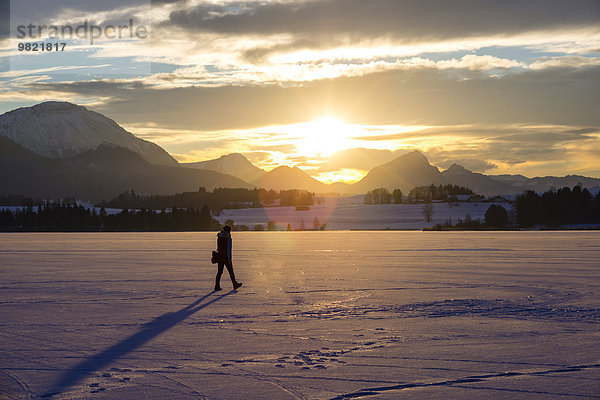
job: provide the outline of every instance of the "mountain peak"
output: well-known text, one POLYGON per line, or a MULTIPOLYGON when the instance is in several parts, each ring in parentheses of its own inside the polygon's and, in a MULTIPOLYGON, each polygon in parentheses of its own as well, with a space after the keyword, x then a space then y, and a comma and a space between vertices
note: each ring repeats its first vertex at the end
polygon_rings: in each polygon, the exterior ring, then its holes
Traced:
POLYGON ((426 156, 418 150, 413 151, 409 152, 402 155, 393 160, 389 164, 397 164, 426 165, 431 166, 426 156))
POLYGON ((413 150, 413 151, 406 153, 402 156, 409 157, 416 157, 427 160, 427 158, 423 153, 418 150, 413 150))
POLYGON ((255 166, 243 155, 239 153, 229 153, 218 158, 199 162, 187 163, 182 164, 183 166, 198 169, 209 170, 234 176, 247 182, 256 183, 266 172, 255 166))
POLYGON ((237 161, 244 161, 249 162, 246 157, 239 153, 229 153, 231 154, 222 155, 222 156, 218 158, 218 160, 237 161))
POLYGON ((0 117, 11 116, 15 117, 24 114, 32 113, 36 114, 55 113, 61 113, 69 111, 88 111, 85 107, 74 104, 69 102, 55 101, 48 101, 40 103, 31 106, 18 108, 7 112, 1 115, 0 117))
POLYGON ((454 163, 443 173, 449 173, 453 174, 460 173, 470 173, 473 171, 470 171, 465 168, 461 165, 454 163))
MULTIPOLYGON (((69 102, 51 101, 47 101, 35 105, 31 107, 29 107, 33 112, 56 112, 74 110, 85 111, 89 111, 85 107, 74 104, 69 102)), ((29 108, 25 107, 18 110, 20 110, 29 108)))
POLYGON ((415 150, 402 155, 391 161, 374 168, 360 181, 353 186, 356 190, 363 193, 376 188, 383 187, 391 190, 399 188, 403 191, 407 192, 415 186, 434 184, 442 184, 446 183, 446 179, 439 171, 437 167, 431 165, 425 155, 417 150, 415 150))
POLYGON ((303 171, 296 167, 293 168, 289 166, 285 165, 281 165, 266 173, 272 176, 274 175, 283 174, 297 173, 299 171, 303 173, 305 173, 303 171))
POLYGON ((67 158, 86 151, 96 149, 101 143, 108 143, 134 151, 150 163, 168 165, 178 165, 177 161, 170 156, 166 151, 155 144, 138 138, 124 129, 111 119, 101 114, 72 103, 56 101, 48 101, 29 107, 20 108, 0 115, 0 136, 4 136, 39 155, 54 158, 67 158))
POLYGON ((313 192, 321 193, 327 191, 328 186, 321 182, 313 178, 303 170, 297 167, 291 167, 284 165, 282 165, 270 171, 264 175, 260 182, 260 187, 267 189, 281 190, 296 189, 304 189, 313 192))

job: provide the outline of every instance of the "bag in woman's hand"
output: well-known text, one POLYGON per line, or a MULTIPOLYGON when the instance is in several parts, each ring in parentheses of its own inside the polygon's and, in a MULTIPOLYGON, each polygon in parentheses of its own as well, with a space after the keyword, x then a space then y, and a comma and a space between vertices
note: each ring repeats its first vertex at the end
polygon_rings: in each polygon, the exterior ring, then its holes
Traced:
POLYGON ((217 251, 212 251, 211 262, 213 264, 214 264, 218 263, 219 255, 217 251))

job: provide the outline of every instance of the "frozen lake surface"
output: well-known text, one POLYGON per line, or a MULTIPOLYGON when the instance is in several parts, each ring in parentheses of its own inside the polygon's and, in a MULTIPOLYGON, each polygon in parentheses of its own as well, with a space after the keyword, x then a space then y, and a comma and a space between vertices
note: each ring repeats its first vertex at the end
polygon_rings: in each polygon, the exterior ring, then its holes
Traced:
POLYGON ((217 233, 188 233, 0 234, 0 398, 107 399, 340 399, 351 398, 396 399, 600 399, 600 232, 324 232, 233 232, 235 274, 245 285, 234 293, 224 273, 221 292, 213 292, 215 268, 208 261, 217 233))

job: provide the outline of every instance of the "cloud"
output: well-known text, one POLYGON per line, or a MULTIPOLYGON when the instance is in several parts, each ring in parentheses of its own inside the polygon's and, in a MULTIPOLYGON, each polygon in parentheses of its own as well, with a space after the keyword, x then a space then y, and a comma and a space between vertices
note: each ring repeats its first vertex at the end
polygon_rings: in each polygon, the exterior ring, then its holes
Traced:
POLYGON ((114 15, 123 11, 131 12, 131 10, 142 8, 149 8, 151 4, 150 0, 105 0, 101 1, 91 0, 63 0, 48 2, 37 0, 20 0, 12 2, 10 11, 13 18, 15 18, 19 21, 26 20, 30 23, 37 24, 46 24, 60 20, 65 21, 72 17, 71 21, 76 20, 80 20, 88 16, 101 15, 105 13, 109 15, 114 15))
POLYGON ((152 121, 160 125, 176 128, 205 130, 224 129, 244 129, 309 121, 324 115, 334 115, 350 123, 446 125, 475 124, 539 124, 600 127, 600 114, 596 111, 600 100, 600 66, 583 69, 548 69, 511 74, 495 78, 474 74, 452 77, 434 69, 389 71, 348 78, 326 79, 289 87, 274 85, 253 86, 197 87, 158 89, 140 80, 132 81, 107 80, 86 82, 34 83, 24 88, 39 96, 44 93, 68 93, 76 97, 93 96, 106 96, 111 98, 98 109, 126 123, 152 121))
POLYGON ((414 68, 463 69, 478 71, 528 67, 522 60, 483 54, 469 54, 447 59, 423 57, 424 54, 470 52, 485 48, 513 46, 527 46, 539 49, 545 46, 562 46, 562 51, 579 52, 600 46, 600 29, 596 22, 600 12, 600 5, 593 0, 577 0, 568 3, 558 0, 533 0, 526 2, 502 2, 487 0, 461 0, 453 2, 438 0, 376 0, 368 2, 361 0, 322 0, 318 1, 236 1, 204 2, 178 7, 156 19, 153 28, 154 36, 161 46, 150 58, 169 56, 172 62, 189 67, 209 65, 217 67, 209 73, 201 68, 187 77, 201 84, 248 84, 302 82, 346 76, 357 76, 390 70, 414 68))
POLYGON ((525 63, 514 60, 500 58, 488 55, 479 56, 477 55, 470 54, 464 56, 459 60, 454 59, 448 60, 444 60, 436 62, 435 65, 442 69, 447 68, 464 68, 476 71, 494 69, 507 69, 517 67, 526 67, 525 63))
POLYGON ((325 172, 330 171, 334 171, 347 169, 362 170, 369 170, 376 166, 383 164, 392 160, 398 156, 398 152, 387 150, 363 148, 354 148, 345 150, 332 154, 320 167, 319 171, 325 172))
POLYGON ((580 128, 582 129, 566 130, 565 133, 567 133, 583 135, 587 135, 592 133, 596 133, 600 130, 597 128, 580 128))
POLYGON ((500 2, 492 0, 461 0, 450 2, 443 0, 375 0, 366 2, 362 0, 323 0, 318 1, 261 2, 255 1, 240 1, 222 4, 202 3, 192 8, 178 10, 171 13, 167 23, 190 30, 228 34, 259 34, 263 35, 284 34, 316 38, 324 38, 341 35, 359 38, 370 37, 396 37, 408 42, 503 34, 514 34, 520 32, 596 25, 600 14, 600 4, 594 0, 531 0, 524 2, 500 2))
MULTIPOLYGON (((467 55, 458 60, 454 59, 436 61, 419 57, 405 58, 392 61, 377 60, 358 63, 328 62, 271 64, 255 66, 244 72, 238 72, 234 77, 242 82, 270 83, 281 82, 294 83, 342 77, 349 77, 362 76, 374 73, 397 70, 426 69, 465 69, 473 71, 484 71, 498 69, 508 69, 518 67, 526 67, 526 63, 490 56, 467 55)), ((218 81, 222 73, 210 75, 204 69, 200 75, 213 81, 218 81)))
MULTIPOLYGON (((436 145, 436 138, 424 138, 422 143, 432 143, 426 150, 427 155, 433 164, 446 168, 455 162, 477 172, 521 174, 529 176, 562 175, 577 173, 590 176, 598 176, 598 152, 593 151, 600 149, 600 142, 597 128, 581 128, 561 126, 512 126, 508 125, 486 132, 486 128, 474 126, 470 127, 473 132, 480 131, 480 136, 463 139, 450 144, 436 145)), ((446 127, 436 127, 431 130, 443 131, 446 127)))
POLYGON ((599 66, 600 64, 600 57, 567 56, 562 56, 558 57, 545 57, 539 58, 529 65, 529 69, 537 70, 551 68, 579 68, 599 66))
MULTIPOLYGON (((540 0, 518 1, 472 0, 290 0, 226 0, 186 1, 152 0, 152 43, 108 41, 69 56, 73 75, 58 74, 64 67, 37 64, 29 70, 0 71, 0 104, 7 109, 46 100, 60 99, 86 104, 125 125, 135 133, 162 145, 182 159, 207 158, 233 151, 251 154, 266 168, 289 162, 329 177, 355 174, 394 157, 400 149, 421 149, 439 163, 459 162, 469 169, 502 171, 513 165, 524 171, 572 167, 578 171, 597 171, 600 116, 597 110, 600 99, 600 25, 600 3, 596 0, 540 0), (352 148, 322 160, 306 157, 286 133, 277 131, 278 126, 312 121, 329 116, 361 126, 362 132, 349 140, 352 148), (132 79, 90 79, 76 70, 98 62, 122 73, 124 60, 132 60, 136 68, 156 61, 162 73, 140 72, 132 79)), ((148 0, 90 2, 71 0, 47 3, 31 0, 18 1, 21 10, 34 3, 39 4, 26 16, 39 22, 54 20, 70 22, 87 18, 107 23, 134 15, 149 24, 148 0)), ((6 69, 8 54, 17 54, 3 40, 10 24, 0 24, 0 68, 6 69)), ((0 0, 0 16, 7 18, 6 8, 8 0, 0 0)))

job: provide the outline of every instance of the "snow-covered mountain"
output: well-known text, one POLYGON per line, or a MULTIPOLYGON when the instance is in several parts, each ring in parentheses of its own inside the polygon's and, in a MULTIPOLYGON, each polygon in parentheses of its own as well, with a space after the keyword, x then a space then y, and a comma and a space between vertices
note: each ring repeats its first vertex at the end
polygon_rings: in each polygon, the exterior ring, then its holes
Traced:
POLYGON ((210 170, 221 173, 231 175, 250 183, 257 183, 262 178, 265 173, 265 171, 255 166, 247 159, 242 155, 238 153, 232 153, 216 159, 192 163, 182 163, 181 165, 186 167, 200 169, 210 170))
POLYGON ((70 157, 95 148, 102 144, 109 144, 126 148, 138 154, 147 161, 153 164, 170 165, 174 166, 178 165, 177 161, 158 145, 138 138, 124 129, 115 122, 101 114, 68 102, 49 101, 30 107, 20 108, 0 115, 0 136, 4 136, 37 154, 48 157, 57 158, 70 157))

